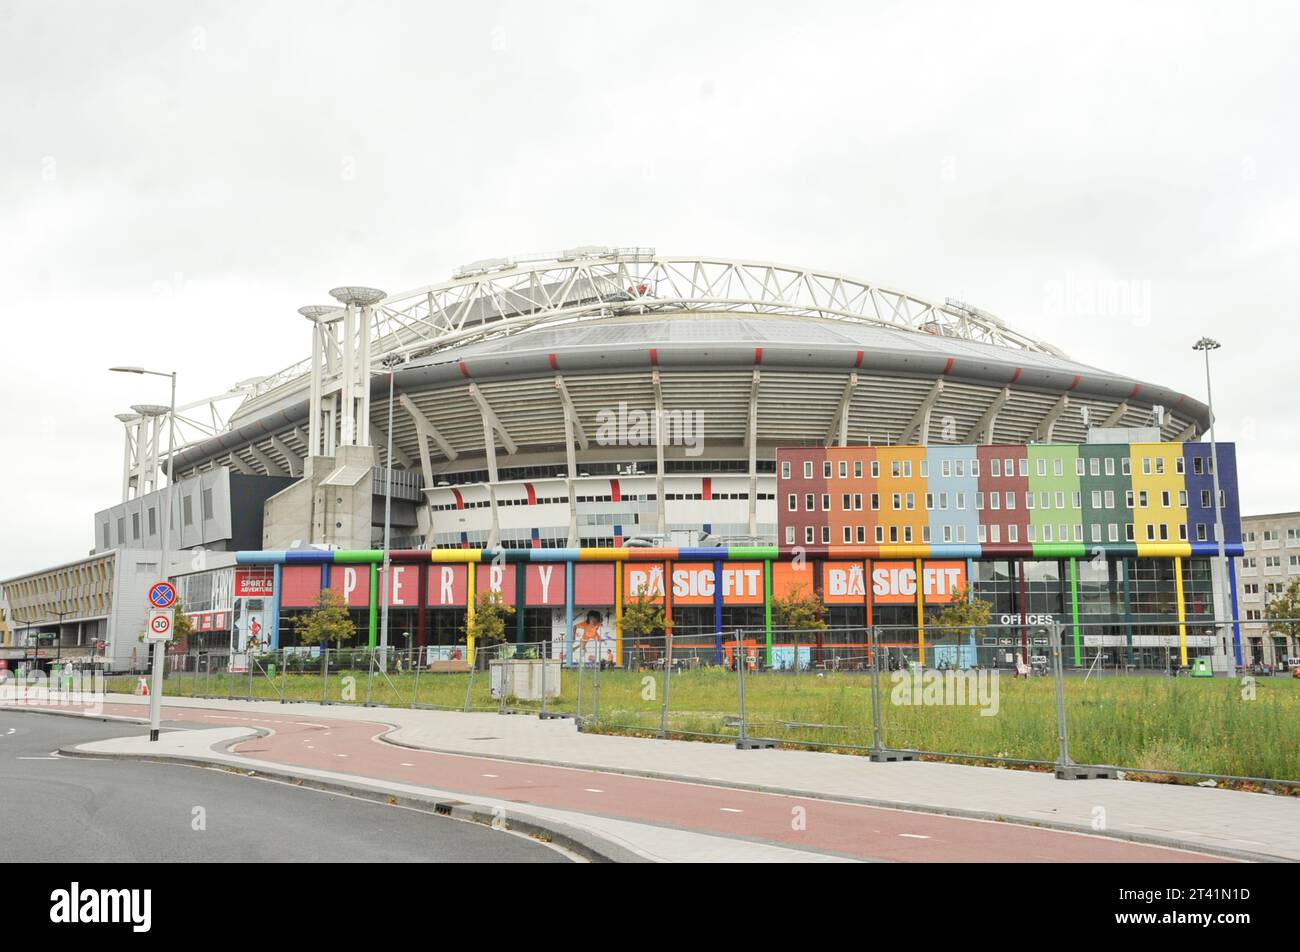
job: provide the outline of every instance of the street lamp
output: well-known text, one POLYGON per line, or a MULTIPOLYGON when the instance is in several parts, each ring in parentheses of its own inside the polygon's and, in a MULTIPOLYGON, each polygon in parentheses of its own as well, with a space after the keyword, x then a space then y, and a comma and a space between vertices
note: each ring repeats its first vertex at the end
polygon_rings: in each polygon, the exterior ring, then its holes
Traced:
POLYGON ((1218 551, 1218 571, 1221 597, 1215 598, 1215 623, 1221 639, 1221 647, 1230 676, 1239 660, 1229 646, 1229 634, 1221 622, 1223 600, 1230 598, 1225 570, 1226 563, 1225 544, 1221 507, 1219 469, 1215 436, 1215 416, 1213 408, 1210 368, 1210 352, 1221 348, 1221 343, 1207 336, 1203 336, 1193 344, 1193 349, 1204 353, 1207 394, 1207 407, 1209 415, 1209 428, 1213 500, 1215 519, 1215 535, 1218 551))
MULTIPOLYGON (((142 415, 145 411, 166 411, 168 418, 168 441, 167 482, 163 494, 163 506, 164 512, 160 534, 160 564, 164 580, 169 576, 168 562, 169 531, 172 514, 172 490, 174 475, 176 372, 161 372, 149 370, 138 366, 117 366, 109 368, 111 372, 166 377, 170 379, 170 405, 166 408, 149 404, 131 408, 142 415)), ((160 730, 160 701, 163 685, 163 642, 155 640, 152 663, 152 686, 150 694, 150 741, 158 742, 160 730)))

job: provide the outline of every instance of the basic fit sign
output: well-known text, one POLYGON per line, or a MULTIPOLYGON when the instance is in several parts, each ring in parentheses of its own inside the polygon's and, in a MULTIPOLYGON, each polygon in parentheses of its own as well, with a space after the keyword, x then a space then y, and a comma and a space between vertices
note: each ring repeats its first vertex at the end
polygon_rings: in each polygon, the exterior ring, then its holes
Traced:
MULTIPOLYGON (((672 566, 670 578, 673 603, 680 605, 709 605, 714 603, 718 588, 716 573, 712 565, 679 564, 672 566)), ((724 603, 736 605, 762 604, 764 591, 762 563, 725 563, 722 568, 722 595, 724 603)), ((664 574, 662 566, 656 564, 642 565, 630 564, 625 567, 625 587, 628 597, 633 598, 644 595, 654 600, 661 599, 664 593, 664 574)))
MULTIPOLYGON (((915 563, 880 561, 872 564, 871 572, 873 600, 878 604, 914 604, 917 596, 917 572, 915 563)), ((925 603, 946 603, 951 601, 953 594, 966 588, 966 563, 962 561, 928 561, 923 563, 921 571, 921 588, 925 603)))

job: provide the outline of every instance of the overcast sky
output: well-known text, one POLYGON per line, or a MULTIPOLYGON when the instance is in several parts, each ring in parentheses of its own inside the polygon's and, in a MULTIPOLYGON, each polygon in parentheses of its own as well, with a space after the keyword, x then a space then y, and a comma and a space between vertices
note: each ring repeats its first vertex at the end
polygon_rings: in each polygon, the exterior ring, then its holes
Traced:
POLYGON ((229 2, 0 2, 0 358, 4 453, 0 479, 0 577, 82 557, 92 545, 92 512, 119 501, 122 431, 112 415, 137 402, 166 402, 166 380, 107 374, 112 362, 179 370, 182 404, 308 355, 306 326, 294 310, 346 282, 399 291, 444 279, 466 261, 589 244, 653 246, 665 253, 757 258, 839 271, 928 298, 961 297, 1086 362, 1204 396, 1203 367, 1189 345, 1204 332, 1223 341, 1214 363, 1220 438, 1238 441, 1245 511, 1298 510, 1296 311, 1300 295, 1299 13, 1290 4, 1034 3, 633 3, 229 2))

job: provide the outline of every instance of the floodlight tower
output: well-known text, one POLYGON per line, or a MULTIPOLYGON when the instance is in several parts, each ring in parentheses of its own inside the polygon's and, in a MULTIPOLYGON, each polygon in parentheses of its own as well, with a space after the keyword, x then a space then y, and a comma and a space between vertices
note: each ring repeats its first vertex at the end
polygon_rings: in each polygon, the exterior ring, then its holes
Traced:
POLYGON ((384 291, 362 286, 343 286, 331 290, 330 294, 344 306, 342 322, 342 408, 340 442, 342 446, 370 446, 370 371, 371 329, 373 321, 373 307, 387 296, 384 291))
POLYGON ((333 456, 336 437, 334 403, 332 399, 326 404, 324 397, 324 381, 335 373, 338 361, 336 333, 331 325, 343 317, 337 305, 309 305, 298 308, 298 313, 312 323, 312 345, 309 408, 308 462, 312 457, 324 455, 333 456))
POLYGON ((120 413, 115 415, 116 419, 124 425, 124 450, 122 484, 122 502, 130 501, 133 471, 136 464, 136 455, 138 451, 142 419, 138 413, 120 413))

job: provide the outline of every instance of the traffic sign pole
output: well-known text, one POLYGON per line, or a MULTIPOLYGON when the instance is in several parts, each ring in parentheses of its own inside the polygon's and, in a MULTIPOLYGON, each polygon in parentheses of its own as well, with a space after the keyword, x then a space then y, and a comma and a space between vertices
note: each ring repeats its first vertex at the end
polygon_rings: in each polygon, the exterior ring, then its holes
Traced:
MULTIPOLYGON (((160 638, 153 641, 152 674, 150 696, 150 741, 157 742, 160 733, 161 696, 163 687, 163 667, 166 640, 160 638)), ((149 636, 163 634, 153 628, 154 619, 160 617, 157 613, 163 611, 174 613, 176 594, 174 586, 165 579, 151 586, 148 595, 151 611, 149 636)), ((163 523, 163 532, 166 533, 170 519, 170 478, 167 493, 169 503, 163 523)), ((162 549, 162 572, 167 572, 165 543, 162 549)), ((172 625, 168 623, 165 634, 170 637, 172 625)))

